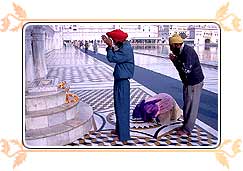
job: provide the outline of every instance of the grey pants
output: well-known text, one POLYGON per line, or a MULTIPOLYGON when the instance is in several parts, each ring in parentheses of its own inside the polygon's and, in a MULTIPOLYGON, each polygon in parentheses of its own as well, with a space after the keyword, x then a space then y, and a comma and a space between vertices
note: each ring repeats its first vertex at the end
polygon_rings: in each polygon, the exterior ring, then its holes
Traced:
POLYGON ((203 85, 203 82, 199 82, 201 83, 191 86, 192 85, 185 86, 184 84, 183 89, 183 99, 184 103, 183 110, 183 120, 184 118, 183 126, 182 128, 187 131, 190 132, 193 130, 198 113, 199 105, 200 101, 200 97, 203 85))

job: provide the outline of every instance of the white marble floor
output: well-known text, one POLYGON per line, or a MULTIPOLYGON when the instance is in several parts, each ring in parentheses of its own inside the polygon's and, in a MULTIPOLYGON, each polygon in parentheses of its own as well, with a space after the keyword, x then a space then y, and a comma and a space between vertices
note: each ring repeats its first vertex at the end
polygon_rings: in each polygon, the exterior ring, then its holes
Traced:
MULTIPOLYGON (((48 77, 53 78, 59 78, 60 81, 67 80, 70 84, 70 91, 78 95, 81 100, 88 104, 93 108, 96 115, 95 119, 97 123, 98 131, 93 132, 80 138, 76 141, 70 144, 72 146, 93 146, 97 145, 106 146, 123 145, 118 141, 117 141, 115 136, 110 134, 109 131, 114 128, 114 115, 112 91, 113 87, 113 78, 112 73, 113 69, 109 66, 82 52, 73 48, 65 50, 56 50, 47 58, 48 73, 48 77)), ((132 142, 127 145, 144 146, 170 146, 174 147, 178 145, 181 146, 188 146, 215 147, 219 141, 218 140, 218 132, 210 128, 204 123, 198 120, 196 124, 195 128, 191 137, 178 137, 173 129, 181 124, 180 119, 176 122, 165 126, 159 125, 154 125, 154 123, 147 123, 135 124, 131 122, 131 128, 132 142)), ((155 93, 133 80, 131 80, 131 113, 137 103, 139 103, 142 99, 155 95, 155 93)), ((136 56, 137 59, 140 56, 136 56)))
MULTIPOLYGON (((179 80, 180 80, 179 75, 177 71, 171 61, 168 59, 152 56, 140 54, 135 53, 135 63, 136 65, 153 71, 176 79, 179 80)), ((209 67, 202 66, 203 72, 205 77, 203 90, 204 89, 213 92, 217 94, 218 94, 218 90, 219 76, 218 69, 213 68, 209 67)), ((102 54, 106 54, 106 52, 104 48, 99 48, 99 50, 98 52, 102 54)))

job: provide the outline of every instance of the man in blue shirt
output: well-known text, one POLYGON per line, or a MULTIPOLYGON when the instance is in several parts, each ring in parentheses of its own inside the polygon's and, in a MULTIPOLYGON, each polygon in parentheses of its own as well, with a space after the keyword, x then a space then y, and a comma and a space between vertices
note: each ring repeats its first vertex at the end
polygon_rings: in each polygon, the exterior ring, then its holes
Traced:
POLYGON ((184 103, 183 110, 183 126, 177 130, 178 135, 182 135, 185 134, 190 135, 194 127, 195 123, 198 113, 199 105, 200 101, 200 97, 203 85, 204 76, 201 67, 198 56, 193 48, 183 43, 183 39, 177 34, 174 34, 173 36, 169 38, 170 50, 174 53, 169 55, 169 57, 175 66, 179 73, 181 79, 183 83, 183 99, 184 103))
POLYGON ((109 46, 106 48, 107 52, 107 59, 109 62, 116 63, 113 74, 114 78, 114 87, 113 91, 114 95, 114 104, 116 119, 116 123, 115 130, 111 132, 118 135, 120 141, 124 141, 125 142, 130 139, 130 84, 129 79, 133 77, 134 71, 134 57, 133 50, 130 44, 126 39, 128 37, 127 33, 126 33, 121 30, 117 29, 105 34, 109 37, 102 35, 102 40, 109 46), (112 47, 114 43, 115 47, 112 47))

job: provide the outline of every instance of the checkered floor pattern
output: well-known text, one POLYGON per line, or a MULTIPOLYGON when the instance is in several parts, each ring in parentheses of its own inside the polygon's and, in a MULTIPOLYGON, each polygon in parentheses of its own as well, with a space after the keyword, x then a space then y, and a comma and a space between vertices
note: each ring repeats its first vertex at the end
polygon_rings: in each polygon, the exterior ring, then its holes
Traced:
POLYGON ((46 62, 49 68, 51 67, 58 66, 58 67, 62 66, 66 67, 73 66, 77 66, 92 65, 96 65, 101 63, 96 59, 91 57, 89 57, 85 54, 83 54, 80 50, 72 48, 67 48, 65 49, 55 50, 50 52, 46 57, 46 62))
POLYGON ((48 69, 48 73, 47 77, 50 78, 57 78, 60 80, 64 80, 68 82, 68 83, 72 83, 91 82, 98 82, 113 81, 112 72, 108 68, 104 66, 99 66, 95 65, 93 66, 87 66, 81 67, 77 66, 63 67, 53 67, 48 69))
MULTIPOLYGON (((113 90, 111 89, 100 89, 96 90, 77 90, 72 91, 72 93, 77 94, 80 98, 83 101, 93 107, 93 109, 95 112, 99 111, 101 112, 112 108, 112 111, 114 111, 113 108, 114 104, 113 97, 113 90)), ((139 88, 131 88, 130 93, 130 97, 131 101, 130 102, 131 108, 135 107, 141 100, 146 98, 151 97, 151 96, 139 88)))
POLYGON ((112 70, 96 59, 91 57, 89 57, 78 50, 76 49, 68 48, 65 50, 66 49, 57 50, 50 52, 50 53, 47 58, 48 73, 47 77, 50 78, 58 78, 58 79, 63 81, 64 80, 70 83, 92 82, 96 82, 113 81, 112 70))
MULTIPOLYGON (((173 130, 163 135, 156 138, 143 136, 132 136, 131 139, 126 142, 123 142, 119 141, 117 136, 113 134, 112 135, 110 130, 96 131, 98 132, 91 131, 83 137, 68 145, 69 146, 213 146, 217 144, 217 139, 209 134, 205 133, 201 128, 197 126, 193 131, 191 135, 189 136, 185 135, 183 136, 179 136, 175 134, 177 133, 173 130)), ((131 134, 133 134, 133 132, 131 129, 131 134)))
MULTIPOLYGON (((133 137, 125 144, 122 142, 118 141, 118 137, 115 135, 110 133, 115 124, 115 119, 114 114, 113 103, 112 90, 104 90, 84 90, 72 91, 79 96, 81 100, 92 106, 95 113, 102 117, 102 122, 101 124, 97 118, 98 131, 92 131, 88 134, 67 146, 216 146, 218 139, 203 129, 196 125, 189 137, 185 135, 180 137, 176 133, 173 129, 180 126, 182 121, 181 119, 169 125, 161 125, 157 123, 151 122, 135 121, 131 119, 130 120, 131 135, 133 137), (166 129, 169 131, 164 131, 166 129)), ((131 109, 130 116, 134 108, 141 100, 150 96, 146 92, 139 88, 131 88, 131 109)))
MULTIPOLYGON (((181 125, 181 119, 168 125, 161 125, 155 122, 147 123, 130 119, 131 136, 132 138, 125 144, 119 141, 117 136, 109 132, 114 129, 115 121, 113 104, 113 92, 112 88, 113 82, 112 69, 105 64, 88 55, 81 52, 73 48, 65 48, 67 49, 55 50, 47 55, 48 78, 57 78, 61 81, 66 81, 75 87, 70 89, 71 92, 77 94, 82 101, 90 105, 94 111, 97 127, 97 131, 91 131, 83 137, 81 137, 75 141, 66 146, 157 146, 168 146, 172 147, 179 146, 215 146, 218 140, 217 138, 198 125, 196 125, 191 135, 189 136, 183 136, 179 137, 173 129, 181 125), (107 87, 103 85, 105 83, 107 87)), ((130 114, 131 114, 136 105, 143 99, 150 97, 151 93, 146 90, 146 88, 132 80, 130 81, 134 84, 131 88, 131 108, 130 114)))

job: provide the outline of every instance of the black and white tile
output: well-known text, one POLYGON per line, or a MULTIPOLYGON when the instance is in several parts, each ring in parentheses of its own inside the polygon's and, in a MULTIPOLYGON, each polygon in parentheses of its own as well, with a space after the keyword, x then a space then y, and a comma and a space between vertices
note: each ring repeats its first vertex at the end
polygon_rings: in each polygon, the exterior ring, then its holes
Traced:
MULTIPOLYGON (((110 133, 110 131, 114 129, 115 119, 114 115, 113 88, 113 78, 112 74, 113 70, 111 67, 80 51, 72 48, 68 48, 65 50, 57 50, 50 53, 47 58, 48 72, 48 78, 57 78, 61 81, 67 81, 70 85, 70 91, 78 95, 81 100, 88 104, 93 108, 98 131, 91 131, 83 137, 81 137, 72 143, 66 146, 153 146, 166 146, 166 148, 180 146, 213 147, 217 145, 218 141, 217 131, 214 130, 201 121, 197 120, 195 127, 190 137, 184 136, 179 137, 174 130, 177 127, 181 125, 182 120, 180 119, 168 125, 161 125, 155 122, 147 123, 130 119, 130 130, 132 138, 125 144, 119 141, 117 136, 110 133)), ((138 104, 142 100, 154 95, 155 93, 133 80, 130 80, 131 84, 131 107, 130 116, 137 103, 138 104)))

